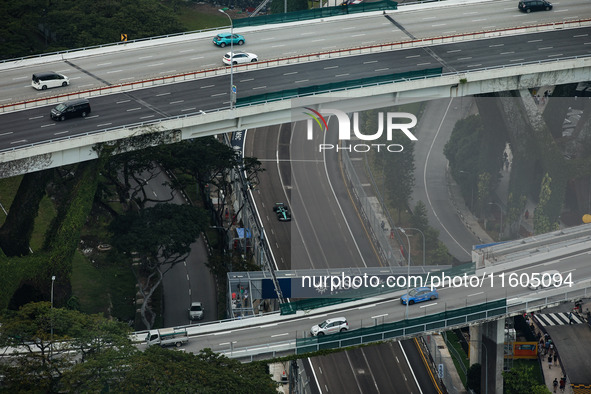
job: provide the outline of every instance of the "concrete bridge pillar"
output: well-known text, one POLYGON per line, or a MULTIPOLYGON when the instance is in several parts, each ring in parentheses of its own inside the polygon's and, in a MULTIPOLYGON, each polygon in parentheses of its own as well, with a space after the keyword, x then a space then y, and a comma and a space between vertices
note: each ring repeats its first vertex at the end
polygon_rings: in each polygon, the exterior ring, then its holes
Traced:
POLYGON ((480 342, 481 386, 481 394, 503 394, 503 383, 502 374, 504 363, 505 319, 501 319, 489 322, 480 325, 480 342))

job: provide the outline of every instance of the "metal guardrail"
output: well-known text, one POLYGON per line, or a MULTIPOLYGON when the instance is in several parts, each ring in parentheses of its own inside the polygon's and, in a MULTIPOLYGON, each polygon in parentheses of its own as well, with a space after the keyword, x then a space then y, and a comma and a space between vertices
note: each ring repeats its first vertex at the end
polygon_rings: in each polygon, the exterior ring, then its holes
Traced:
MULTIPOLYGON (((340 50, 314 53, 285 58, 275 59, 253 63, 233 66, 234 72, 247 71, 291 64, 330 59, 348 56, 360 55, 412 48, 452 43, 470 40, 499 37, 509 35, 548 31, 591 26, 591 18, 586 20, 570 21, 509 29, 487 31, 429 38, 368 46, 348 48, 340 50)), ((90 98, 102 95, 124 92, 148 87, 197 79, 226 74, 230 72, 230 67, 220 67, 212 69, 202 70, 188 73, 162 76, 146 80, 120 84, 55 96, 0 105, 0 113, 31 108, 60 102, 68 99, 85 98, 90 98)), ((544 62, 545 61, 519 63, 488 68, 475 69, 458 73, 441 74, 444 75, 467 74, 472 71, 478 71, 519 66, 544 62)), ((569 59, 578 57, 569 57, 546 60, 551 61, 569 59)), ((122 45, 118 43, 109 45, 122 45)), ((163 37, 154 37, 154 39, 163 37)))
MULTIPOLYGON (((16 151, 16 150, 45 144, 67 140, 89 135, 122 129, 131 129, 150 126, 159 124, 165 121, 203 115, 228 109, 230 107, 224 107, 205 111, 198 111, 181 115, 149 121, 135 123, 97 130, 49 140, 15 146, 8 148, 0 149, 0 152, 16 151)), ((363 84, 342 89, 336 88, 332 90, 314 92, 311 96, 321 95, 333 92, 351 90, 401 82, 407 82, 432 78, 435 76, 427 76, 425 77, 418 77, 386 82, 377 83, 363 84)), ((543 60, 532 62, 528 62, 511 65, 510 67, 519 67, 534 64, 545 64, 553 62, 576 59, 590 59, 591 55, 585 56, 577 56, 543 60)), ((442 73, 439 77, 451 76, 453 75, 465 77, 476 71, 485 71, 509 68, 509 66, 501 66, 489 67, 462 72, 442 73)), ((278 101, 272 100, 270 101, 263 101, 242 106, 245 107, 256 105, 263 105, 269 102, 278 101)), ((53 98, 42 99, 48 101, 57 98, 53 97, 53 98)), ((285 97, 282 99, 290 99, 294 97, 285 97)), ((0 110, 2 110, 3 106, 0 106, 0 110)), ((250 65, 245 66, 250 68, 250 65)), ((85 97, 81 95, 78 97, 85 97)))
MULTIPOLYGON (((165 38, 184 36, 192 34, 208 32, 226 28, 224 25, 219 27, 211 28, 199 30, 169 34, 151 37, 136 39, 123 42, 115 42, 67 50, 58 51, 40 54, 8 59, 0 59, 0 64, 11 62, 21 62, 25 60, 42 58, 55 55, 59 55, 82 52, 94 49, 109 48, 111 47, 124 46, 134 43, 147 42, 165 38)), ((230 29, 230 26, 226 27, 230 29)))
MULTIPOLYGON (((247 361, 259 360, 295 354, 300 355, 327 349, 355 346, 371 343, 414 337, 430 333, 434 333, 476 324, 538 310, 582 298, 587 298, 591 296, 591 282, 582 287, 565 291, 561 288, 544 291, 545 297, 520 300, 516 299, 503 299, 489 302, 493 307, 489 309, 451 317, 438 320, 434 320, 429 316, 397 322, 401 327, 391 329, 385 328, 396 323, 391 323, 379 326, 375 326, 374 331, 368 334, 356 335, 359 330, 350 331, 342 334, 335 334, 324 337, 303 338, 254 346, 231 349, 222 353, 229 357, 241 359, 247 361), (298 342, 302 344, 298 347, 298 342)), ((463 308, 447 311, 457 313, 464 310, 475 308, 473 307, 463 308)))

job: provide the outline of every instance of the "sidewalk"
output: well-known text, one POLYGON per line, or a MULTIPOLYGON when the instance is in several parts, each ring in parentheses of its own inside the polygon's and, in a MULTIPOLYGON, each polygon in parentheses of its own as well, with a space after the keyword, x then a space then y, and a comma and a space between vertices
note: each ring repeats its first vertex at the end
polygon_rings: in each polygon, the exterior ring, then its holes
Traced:
MULTIPOLYGON (((548 357, 547 353, 545 356, 545 350, 538 353, 538 359, 540 363, 545 383, 548 388, 550 392, 554 393, 553 384, 554 379, 557 379, 559 383, 562 377, 567 376, 566 386, 564 391, 561 391, 559 387, 556 391, 558 393, 562 393, 573 394, 573 391, 570 385, 570 381, 568 377, 565 373, 560 357, 558 357, 557 366, 553 362, 551 368, 549 368, 548 357)), ((534 323, 536 335, 539 331, 543 338, 544 332, 538 327, 537 323, 534 323)), ((560 350, 557 346, 556 350, 556 354, 560 355, 560 350)))

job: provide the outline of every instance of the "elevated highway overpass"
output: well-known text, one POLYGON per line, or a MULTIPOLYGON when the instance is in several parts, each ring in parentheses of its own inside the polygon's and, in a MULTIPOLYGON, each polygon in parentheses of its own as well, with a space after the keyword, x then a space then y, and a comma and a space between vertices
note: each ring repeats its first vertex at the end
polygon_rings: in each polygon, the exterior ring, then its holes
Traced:
MULTIPOLYGON (((538 244, 531 247, 528 254, 516 257, 508 264, 491 265, 474 270, 472 265, 461 270, 450 270, 444 273, 432 273, 430 277, 446 275, 452 279, 451 285, 439 286, 440 299, 405 307, 400 302, 400 296, 406 292, 378 286, 372 296, 354 301, 308 310, 299 310, 294 314, 281 315, 277 313, 200 325, 186 326, 192 338, 186 347, 187 351, 196 352, 205 347, 232 357, 248 360, 263 359, 292 354, 303 354, 324 349, 346 347, 387 340, 398 340, 461 327, 481 324, 583 298, 591 298, 591 268, 588 263, 591 253, 591 224, 571 228, 569 240, 552 241, 562 235, 562 231, 547 234, 544 249, 538 244), (310 337, 309 331, 311 326, 325 319, 344 315, 349 323, 350 331, 343 334, 330 335, 320 338, 310 337), (541 273, 549 270, 558 270, 565 282, 562 286, 536 290, 526 288, 534 273, 541 273)), ((508 251, 518 243, 536 242, 533 238, 506 243, 508 251)), ((498 254, 503 245, 493 245, 498 254)), ((137 332, 138 341, 146 335, 137 332)))
MULTIPOLYGON (((44 93, 38 98, 9 102, 1 106, 7 112, 0 116, 3 132, 0 136, 0 175, 5 177, 96 158, 96 144, 123 142, 122 150, 140 148, 148 144, 174 142, 195 137, 298 120, 303 115, 292 109, 301 105, 336 106, 345 110, 357 110, 428 98, 460 96, 590 80, 588 36, 584 27, 589 25, 589 20, 562 21, 523 27, 464 34, 440 35, 434 38, 419 37, 389 20, 403 14, 352 18, 365 30, 370 19, 375 27, 369 30, 376 36, 387 31, 402 40, 379 45, 374 38, 367 44, 351 48, 331 50, 327 38, 322 38, 316 52, 286 56, 235 69, 240 98, 258 96, 258 100, 230 110, 228 69, 218 68, 121 83, 110 83, 108 73, 128 73, 138 68, 130 61, 119 69, 107 71, 104 64, 96 64, 97 53, 56 55, 67 59, 62 61, 90 80, 99 80, 105 86, 58 96, 48 96, 44 93), (48 104, 79 96, 91 96, 93 116, 56 124, 48 118, 48 104), (291 92, 279 101, 276 93, 294 85, 315 93, 291 92), (409 72, 438 69, 442 70, 434 76, 410 76, 409 72), (298 102, 286 99, 302 96, 306 98, 298 102), (383 81, 384 76, 392 76, 394 81, 383 81), (146 143, 145 134, 152 135, 146 143)), ((137 59, 151 58, 158 41, 137 49, 137 59)), ((121 47, 117 46, 100 57, 121 55, 121 47)), ((151 72, 168 66, 150 62, 151 72)), ((15 72, 8 64, 3 64, 4 73, 15 72)), ((25 59, 12 66, 34 61, 25 59)), ((318 22, 319 32, 325 26, 318 22)), ((334 35, 333 42, 342 38, 334 35)), ((292 33, 293 26, 285 26, 292 33)), ((48 56, 47 62, 56 60, 48 56)))

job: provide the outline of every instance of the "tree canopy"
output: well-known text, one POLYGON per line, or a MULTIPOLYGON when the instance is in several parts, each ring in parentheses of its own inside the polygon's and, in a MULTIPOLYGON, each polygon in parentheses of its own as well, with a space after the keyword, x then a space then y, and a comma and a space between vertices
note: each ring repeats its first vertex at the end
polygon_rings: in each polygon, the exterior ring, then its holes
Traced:
POLYGON ((127 326, 98 315, 86 315, 78 312, 60 308, 52 308, 49 302, 27 304, 18 311, 10 311, 0 317, 0 347, 18 348, 20 352, 10 355, 12 362, 0 362, 0 374, 2 378, 2 390, 8 392, 109 392, 126 393, 149 392, 196 392, 209 393, 232 392, 276 393, 275 384, 262 363, 242 363, 204 349, 197 355, 153 346, 143 352, 131 343, 127 326))
POLYGON ((149 0, 138 0, 131 2, 116 0, 105 1, 75 0, 48 1, 44 0, 8 0, 0 2, 0 13, 3 17, 3 22, 0 26, 0 57, 6 59, 46 52, 84 47, 120 41, 120 34, 125 33, 129 39, 136 39, 174 33, 183 31, 182 25, 172 9, 164 2, 149 0))
POLYGON ((147 329, 151 328, 155 318, 149 307, 149 302, 153 293, 160 284, 164 275, 176 264, 184 260, 190 252, 191 245, 208 226, 208 218, 206 212, 200 208, 187 205, 165 204, 158 204, 153 207, 143 209, 138 212, 132 212, 116 217, 109 227, 113 234, 111 242, 117 249, 129 255, 136 255, 140 264, 140 271, 138 277, 139 289, 144 299, 141 309, 142 319, 147 329))

